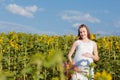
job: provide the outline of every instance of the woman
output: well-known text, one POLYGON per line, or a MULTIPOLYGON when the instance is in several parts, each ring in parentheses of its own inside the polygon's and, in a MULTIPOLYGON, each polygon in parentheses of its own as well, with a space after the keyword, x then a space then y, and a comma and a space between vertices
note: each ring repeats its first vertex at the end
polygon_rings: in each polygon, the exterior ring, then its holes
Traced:
POLYGON ((83 80, 87 80, 89 79, 85 76, 88 75, 90 74, 93 78, 94 76, 94 72, 92 67, 92 69, 89 67, 92 62, 93 64, 93 61, 98 61, 99 59, 97 48, 97 46, 95 42, 91 40, 90 39, 90 32, 88 28, 85 24, 83 24, 79 26, 78 31, 78 37, 77 39, 73 44, 69 52, 68 57, 69 60, 72 66, 74 66, 75 73, 72 75, 72 79, 70 80, 80 80, 78 79, 83 80), (72 56, 75 50, 76 50, 76 52, 74 56, 74 59, 72 59, 72 56))

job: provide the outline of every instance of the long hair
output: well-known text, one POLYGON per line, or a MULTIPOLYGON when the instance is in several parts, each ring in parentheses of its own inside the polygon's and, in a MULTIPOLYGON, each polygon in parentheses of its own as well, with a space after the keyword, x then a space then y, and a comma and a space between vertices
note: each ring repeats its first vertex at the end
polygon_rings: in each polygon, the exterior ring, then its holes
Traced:
POLYGON ((81 24, 78 29, 78 33, 76 41, 77 40, 82 40, 82 37, 80 35, 80 29, 84 27, 84 29, 85 27, 87 31, 87 35, 88 39, 91 39, 90 35, 90 31, 88 27, 84 24, 81 24))

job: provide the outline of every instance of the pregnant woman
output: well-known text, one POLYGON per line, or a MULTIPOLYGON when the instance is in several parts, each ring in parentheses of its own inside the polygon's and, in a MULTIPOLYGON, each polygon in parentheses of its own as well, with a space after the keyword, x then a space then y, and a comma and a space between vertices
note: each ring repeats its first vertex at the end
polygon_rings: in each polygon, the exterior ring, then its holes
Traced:
POLYGON ((98 61, 99 59, 97 48, 97 44, 93 41, 90 39, 90 32, 88 28, 85 24, 83 24, 79 26, 78 31, 78 37, 77 39, 73 44, 69 52, 68 57, 69 60, 72 66, 74 66, 75 73, 73 74, 71 80, 88 80, 88 78, 84 75, 89 75, 89 73, 92 77, 92 78, 91 80, 94 78, 94 74, 93 67, 91 70, 89 66, 91 65, 90 64, 94 62, 94 61, 98 61), (74 59, 72 59, 72 56, 74 52, 75 51, 74 59))

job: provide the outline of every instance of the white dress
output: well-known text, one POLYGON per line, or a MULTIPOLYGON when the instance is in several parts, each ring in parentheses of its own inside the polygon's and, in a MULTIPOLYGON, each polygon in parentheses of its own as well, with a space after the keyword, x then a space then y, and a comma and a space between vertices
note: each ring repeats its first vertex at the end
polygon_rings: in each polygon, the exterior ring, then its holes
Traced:
POLYGON ((91 58, 86 57, 81 54, 83 54, 87 52, 90 52, 88 53, 93 54, 93 49, 95 42, 91 40, 87 43, 80 41, 82 40, 77 40, 76 43, 77 43, 76 52, 74 58, 75 65, 81 70, 79 71, 83 71, 81 73, 75 72, 72 76, 71 80, 88 80, 88 78, 84 75, 89 75, 94 76, 94 74, 93 67, 91 70, 89 66, 93 61, 93 59, 91 58))

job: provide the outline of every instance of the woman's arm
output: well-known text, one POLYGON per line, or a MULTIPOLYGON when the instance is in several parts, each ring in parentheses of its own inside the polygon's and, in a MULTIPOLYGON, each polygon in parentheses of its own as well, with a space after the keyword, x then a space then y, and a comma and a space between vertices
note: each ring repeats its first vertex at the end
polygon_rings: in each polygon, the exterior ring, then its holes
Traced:
POLYGON ((98 61, 99 59, 98 50, 97 49, 97 45, 98 44, 94 43, 94 47, 93 50, 94 54, 92 56, 93 60, 98 61))
POLYGON ((72 65, 74 65, 74 61, 72 60, 72 56, 75 50, 76 46, 77 46, 76 41, 75 41, 72 46, 68 54, 68 59, 72 65))

